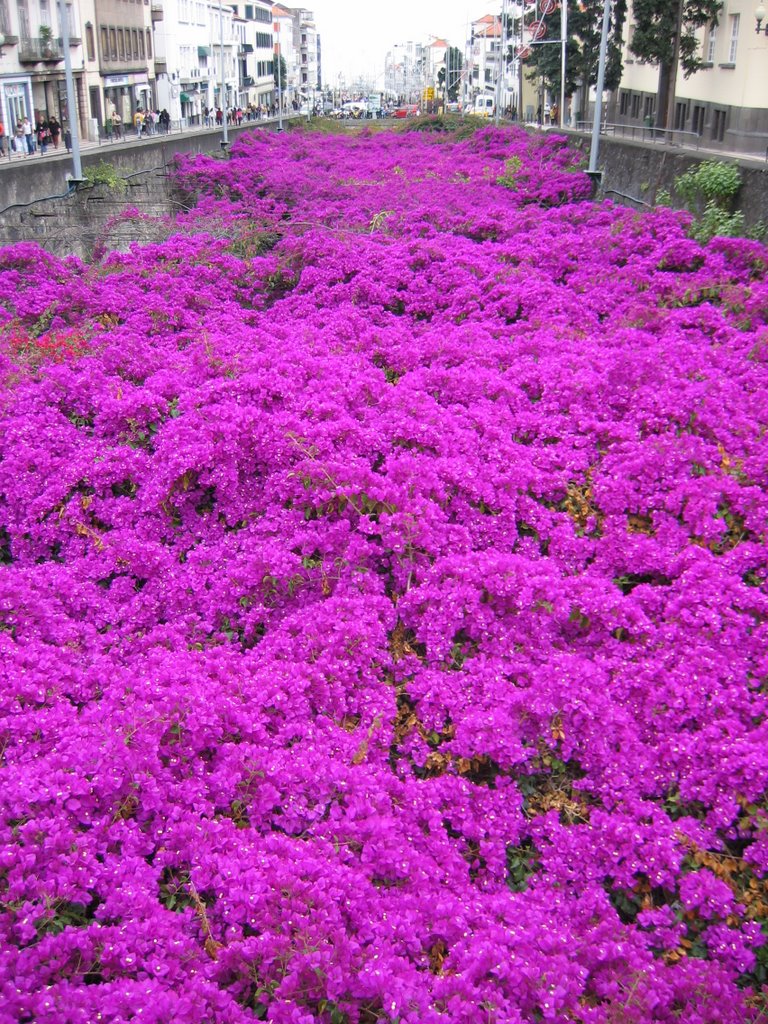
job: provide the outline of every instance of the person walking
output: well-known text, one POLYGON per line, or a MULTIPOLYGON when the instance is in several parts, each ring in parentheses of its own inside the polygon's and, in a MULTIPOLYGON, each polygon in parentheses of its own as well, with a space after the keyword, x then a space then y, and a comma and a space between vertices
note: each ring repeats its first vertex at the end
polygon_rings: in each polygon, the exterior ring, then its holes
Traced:
POLYGON ((116 141, 120 141, 122 137, 122 119, 118 112, 115 110, 112 115, 113 130, 116 141))
POLYGON ((35 144, 32 124, 27 116, 25 116, 22 121, 24 138, 26 146, 27 155, 33 155, 35 151, 35 144))
POLYGON ((4 152, 5 142, 5 129, 2 120, 0 120, 0 157, 2 157, 6 154, 4 152))
POLYGON ((24 129, 22 120, 18 120, 15 129, 13 141, 13 147, 14 151, 19 157, 23 156, 27 156, 24 129))
POLYGON ((51 140, 50 130, 48 120, 42 119, 37 124, 37 142, 41 155, 45 155, 49 144, 51 140))
POLYGON ((61 132, 61 126, 55 116, 49 118, 49 128, 54 149, 58 149, 61 132))

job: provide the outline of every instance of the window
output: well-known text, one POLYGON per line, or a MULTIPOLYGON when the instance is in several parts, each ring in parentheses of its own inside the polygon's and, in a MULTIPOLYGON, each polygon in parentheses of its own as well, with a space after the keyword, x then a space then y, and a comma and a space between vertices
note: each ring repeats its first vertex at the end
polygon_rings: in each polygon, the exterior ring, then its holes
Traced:
POLYGON ((39 0, 40 12, 40 18, 41 26, 51 27, 50 11, 49 0, 39 0))
POLYGON ((726 123, 726 110, 715 110, 714 112, 711 135, 711 138, 716 141, 722 142, 724 138, 726 123))
POLYGON ((705 106, 696 105, 693 107, 692 118, 692 131, 696 133, 700 136, 703 134, 705 111, 705 106))
POLYGON ((717 23, 712 23, 710 27, 707 45, 706 62, 711 64, 714 63, 716 46, 717 23))
POLYGON ((0 32, 6 35, 10 35, 10 26, 8 13, 7 0, 0 0, 0 32))
POLYGON ((27 0, 18 0, 17 7, 19 22, 19 35, 24 39, 30 38, 29 17, 28 13, 27 0))
POLYGON ((631 117, 635 119, 639 118, 640 114, 640 106, 641 96, 638 94, 633 94, 631 101, 631 117))
POLYGON ((631 94, 625 90, 620 91, 620 116, 626 116, 629 110, 630 96, 631 94))
POLYGON ((139 50, 138 33, 137 29, 133 29, 131 34, 132 36, 132 55, 134 59, 139 59, 139 50))
POLYGON ((118 56, 121 61, 125 61, 125 54, 124 31, 121 27, 117 32, 118 56))
POLYGON ((734 14, 730 16, 730 40, 728 62, 735 65, 736 60, 740 20, 740 14, 734 14))
POLYGON ((117 47, 117 36, 115 28, 110 27, 109 31, 110 55, 111 60, 116 61, 118 52, 117 47))
POLYGON ((108 36, 108 31, 106 27, 102 26, 100 30, 101 50, 102 60, 106 62, 110 59, 110 54, 108 36))
POLYGON ((87 58, 89 62, 95 61, 95 43, 93 25, 89 23, 86 26, 86 40, 87 58))
POLYGON ((143 32, 139 34, 139 51, 140 59, 144 60, 145 56, 144 35, 143 32))
POLYGON ((677 102, 675 108, 675 129, 679 131, 684 131, 687 118, 687 101, 677 102))
POLYGON ((151 30, 147 28, 146 33, 146 51, 148 59, 152 59, 152 39, 151 30))
POLYGON ((644 105, 643 114, 644 118, 652 118, 655 113, 655 104, 656 100, 655 96, 649 95, 644 98, 644 105))

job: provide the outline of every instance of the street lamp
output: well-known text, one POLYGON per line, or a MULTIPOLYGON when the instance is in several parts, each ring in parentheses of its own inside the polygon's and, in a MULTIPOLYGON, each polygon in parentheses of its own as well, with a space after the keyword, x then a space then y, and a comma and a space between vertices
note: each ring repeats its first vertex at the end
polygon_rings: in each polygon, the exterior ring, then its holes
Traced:
POLYGON ((224 35, 224 24, 222 0, 219 0, 220 53, 221 69, 221 96, 222 118, 222 138, 220 142, 220 146, 222 150, 226 150, 229 144, 228 135, 226 85, 225 64, 224 35))
POLYGON ((755 11, 756 26, 755 30, 757 34, 763 33, 768 37, 768 21, 766 21, 766 16, 767 14, 766 7, 761 3, 755 11), (766 22, 765 27, 761 29, 763 22, 766 22))

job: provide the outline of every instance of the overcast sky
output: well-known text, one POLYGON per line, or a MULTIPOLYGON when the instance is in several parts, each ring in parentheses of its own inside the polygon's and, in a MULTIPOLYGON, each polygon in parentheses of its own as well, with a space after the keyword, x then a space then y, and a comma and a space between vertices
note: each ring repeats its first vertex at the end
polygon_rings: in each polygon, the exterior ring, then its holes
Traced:
POLYGON ((468 23, 488 13, 499 13, 502 0, 382 0, 306 0, 304 6, 313 12, 322 43, 322 72, 325 85, 334 85, 340 72, 344 74, 348 83, 361 73, 372 79, 383 75, 385 54, 396 44, 411 41, 429 43, 432 37, 443 37, 463 51, 468 23))

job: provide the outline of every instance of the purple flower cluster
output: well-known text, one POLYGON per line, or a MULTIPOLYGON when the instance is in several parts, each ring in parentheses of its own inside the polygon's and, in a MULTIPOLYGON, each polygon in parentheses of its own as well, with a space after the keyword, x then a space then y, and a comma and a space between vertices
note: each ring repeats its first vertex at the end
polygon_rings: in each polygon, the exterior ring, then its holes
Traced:
POLYGON ((666 210, 647 215, 583 202, 590 185, 561 139, 487 128, 463 142, 419 133, 321 137, 258 133, 235 144, 229 162, 196 157, 178 167, 178 186, 196 199, 166 241, 83 265, 23 244, 0 250, 0 751, 0 1024, 89 1024, 97 1022, 332 1024, 650 1024, 739 1024, 764 1018, 768 855, 768 556, 768 291, 765 247, 745 240, 689 241, 683 217, 666 210))

